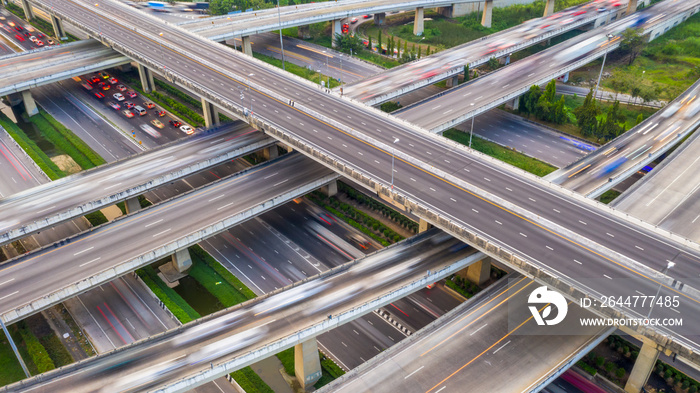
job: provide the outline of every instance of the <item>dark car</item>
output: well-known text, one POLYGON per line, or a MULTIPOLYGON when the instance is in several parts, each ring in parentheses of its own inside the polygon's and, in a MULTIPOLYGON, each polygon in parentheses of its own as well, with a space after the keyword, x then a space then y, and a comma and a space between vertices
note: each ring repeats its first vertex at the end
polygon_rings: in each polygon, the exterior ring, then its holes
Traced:
POLYGON ((155 113, 153 114, 155 114, 160 117, 164 117, 166 114, 166 112, 161 110, 157 110, 153 112, 155 113))
POLYGON ((103 93, 99 92, 95 92, 94 95, 98 98, 100 99, 105 97, 103 93))
POLYGON ((181 126, 183 124, 179 121, 175 120, 170 120, 169 123, 171 126, 176 127, 176 128, 181 126))

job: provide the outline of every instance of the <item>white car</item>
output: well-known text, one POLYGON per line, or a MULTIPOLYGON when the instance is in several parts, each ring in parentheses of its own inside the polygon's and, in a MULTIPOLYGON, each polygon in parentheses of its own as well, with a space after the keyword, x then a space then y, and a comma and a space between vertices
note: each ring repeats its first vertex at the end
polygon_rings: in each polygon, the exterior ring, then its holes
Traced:
POLYGON ((125 97, 120 93, 117 93, 113 94, 114 99, 115 99, 120 102, 125 100, 125 97))
POLYGON ((187 125, 182 125, 181 127, 180 125, 180 130, 185 133, 189 135, 194 133, 194 129, 191 126, 187 125))

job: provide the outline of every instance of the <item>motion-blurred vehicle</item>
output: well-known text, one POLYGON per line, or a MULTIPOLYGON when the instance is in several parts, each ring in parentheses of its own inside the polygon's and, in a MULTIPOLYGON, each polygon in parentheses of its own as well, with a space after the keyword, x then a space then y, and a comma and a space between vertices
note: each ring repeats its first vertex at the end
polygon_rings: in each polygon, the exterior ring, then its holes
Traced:
MULTIPOLYGON (((115 99, 120 102, 125 100, 125 97, 120 93, 117 93, 113 94, 114 99, 115 99)), ((128 106, 127 107, 128 109, 128 106)))
POLYGON ((122 84, 120 84, 116 86, 117 89, 122 92, 126 91, 128 89, 122 84))
POLYGON ((358 22, 358 18, 354 17, 352 19, 351 17, 350 23, 353 24, 357 23, 358 22))
POLYGON ((618 158, 603 167, 601 171, 600 171, 598 175, 599 177, 603 177, 611 173, 621 166, 621 165, 627 161, 627 157, 618 157, 618 158))
POLYGON ((47 43, 50 45, 54 45, 55 43, 55 41, 53 39, 49 38, 47 38, 47 43))
POLYGON ((108 105, 114 109, 116 110, 120 110, 121 108, 122 107, 118 104, 114 102, 110 102, 108 105))
POLYGON ((154 114, 159 117, 164 117, 166 114, 166 112, 162 110, 156 110, 155 109, 154 114))
POLYGON ((98 75, 103 79, 109 79, 110 77, 106 72, 102 71, 98 72, 98 75))
POLYGON ((124 102, 124 104, 127 109, 131 109, 135 107, 135 104, 129 101, 125 101, 127 102, 124 102))
POLYGON ((140 127, 143 131, 155 138, 159 138, 161 135, 159 132, 149 125, 147 124, 141 124, 140 127))
POLYGON ((151 124, 156 127, 160 129, 162 129, 164 128, 164 124, 158 120, 156 119, 155 119, 151 121, 151 124))
POLYGON ((349 240, 354 244, 365 250, 369 249, 370 243, 366 238, 365 238, 361 235, 357 234, 352 234, 348 236, 349 240))
POLYGON ((172 126, 178 128, 183 125, 182 124, 180 121, 174 120, 170 120, 169 123, 172 126))
POLYGON ((137 93, 134 91, 129 91, 125 94, 130 98, 135 98, 137 97, 137 93))
POLYGON ((345 23, 347 24, 343 24, 341 30, 343 34, 348 34, 349 32, 349 24, 345 23))
POLYGON ((108 82, 112 85, 116 84, 119 81, 116 78, 112 77, 111 76, 108 80, 108 82))
POLYGON ((85 89, 89 91, 93 89, 92 85, 88 84, 90 83, 84 82, 80 84, 82 85, 81 86, 85 88, 85 89))
POLYGON ((128 118, 133 118, 135 115, 130 110, 126 109, 121 112, 128 118))
POLYGON ((38 40, 36 42, 37 47, 43 47, 45 45, 42 41, 38 40))
POLYGON ((155 106, 155 104, 151 102, 147 101, 145 102, 143 102, 143 106, 147 108, 148 109, 153 109, 155 106))
POLYGON ((20 41, 22 42, 26 41, 24 40, 26 39, 19 34, 15 34, 15 38, 20 41))
POLYGON ((105 97, 103 93, 99 92, 95 92, 94 95, 99 99, 101 99, 105 97))

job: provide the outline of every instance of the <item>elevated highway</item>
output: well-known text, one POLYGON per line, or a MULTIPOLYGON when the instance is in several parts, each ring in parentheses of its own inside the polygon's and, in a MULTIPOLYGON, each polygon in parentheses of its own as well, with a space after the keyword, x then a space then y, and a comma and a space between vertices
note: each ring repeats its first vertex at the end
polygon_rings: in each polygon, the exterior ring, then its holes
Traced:
MULTIPOLYGON (((422 218, 473 244, 486 253, 508 263, 527 275, 557 280, 552 284, 575 298, 591 293, 624 292, 623 286, 611 288, 608 282, 600 281, 589 287, 572 278, 586 276, 591 273, 631 279, 638 290, 650 292, 661 282, 690 301, 695 302, 693 274, 687 274, 698 261, 697 244, 630 219, 601 205, 523 173, 511 172, 511 168, 401 122, 392 117, 326 93, 304 80, 282 75, 275 69, 223 47, 111 2, 101 3, 101 10, 110 12, 111 21, 97 14, 90 3, 69 1, 54 7, 53 11, 81 26, 106 42, 157 71, 167 62, 166 78, 193 89, 216 105, 248 117, 249 121, 286 144, 382 195, 393 199, 422 218), (250 84, 257 112, 245 114, 238 101, 238 86, 245 87, 250 84), (684 278, 680 281, 657 274, 666 260, 676 260, 678 268, 670 274, 684 278), (390 182, 391 155, 396 157, 394 188, 390 182), (571 260, 548 260, 549 252, 569 256, 571 260), (259 77, 260 84, 245 80, 252 73, 259 77), (162 45, 133 45, 148 39, 162 45), (577 220, 586 217, 584 224, 577 220), (573 260, 585 261, 580 265, 573 260)), ((646 330, 645 334, 691 355, 692 340, 663 338, 654 331, 646 330)), ((698 2, 687 1, 657 5, 653 10, 671 13, 698 8, 698 2)), ((601 313, 639 313, 624 307, 620 310, 595 310, 601 313)), ((39 1, 40 6, 49 9, 48 2, 39 1)))
POLYGON ((302 342, 415 291, 434 281, 464 267, 474 261, 474 250, 439 231, 433 230, 356 261, 351 262, 272 293, 190 323, 181 327, 102 355, 3 388, 2 391, 61 392, 110 392, 128 390, 183 391, 218 376, 223 375, 302 342))
POLYGON ((0 244, 5 244, 26 235, 65 221, 137 196, 146 191, 229 160, 249 154, 274 144, 274 140, 251 128, 239 123, 195 135, 143 153, 29 189, 0 200, 0 244))

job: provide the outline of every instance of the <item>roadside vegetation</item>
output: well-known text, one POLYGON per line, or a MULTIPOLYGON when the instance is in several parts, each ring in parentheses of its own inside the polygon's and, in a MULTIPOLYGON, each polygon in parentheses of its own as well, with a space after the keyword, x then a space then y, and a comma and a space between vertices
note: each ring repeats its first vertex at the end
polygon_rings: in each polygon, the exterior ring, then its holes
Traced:
MULTIPOLYGON (((339 377, 346 373, 332 360, 319 351, 319 355, 322 372, 322 376, 321 377, 314 386, 317 390, 339 377)), ((285 372, 291 376, 296 376, 295 371, 295 363, 294 346, 277 354, 276 355, 283 365, 285 372)))
MULTIPOLYGON (((555 171, 557 168, 549 164, 534 158, 525 155, 516 151, 486 140, 473 135, 472 142, 472 148, 485 154, 500 160, 541 177, 555 171)), ((443 136, 454 141, 468 146, 470 137, 469 133, 454 129, 444 131, 443 136)))
MULTIPOLYGON (((304 67, 285 61, 285 67, 286 71, 296 75, 320 85, 322 79, 325 86, 332 88, 339 86, 340 82, 336 79, 330 78, 326 75, 306 67, 304 67)), ((254 57, 267 63, 279 68, 282 68, 282 60, 269 56, 254 52, 254 57)))
POLYGON ((230 374, 233 378, 246 393, 274 393, 274 391, 256 374, 252 368, 248 366, 233 372, 230 374))
POLYGON ((184 324, 202 316, 196 311, 173 289, 168 287, 157 275, 155 269, 151 266, 147 266, 137 270, 136 273, 159 299, 173 314, 180 322, 184 324))
POLYGON ((612 189, 610 189, 602 194, 599 198, 600 202, 604 203, 605 204, 609 204, 621 194, 620 192, 612 189))
POLYGON ((22 369, 20 364, 11 348, 9 341, 5 335, 4 332, 0 331, 0 385, 4 386, 18 381, 26 377, 22 369))
POLYGON ((0 112, 0 124, 17 143, 51 180, 55 180, 67 176, 32 139, 18 126, 13 122, 4 114, 0 112))

